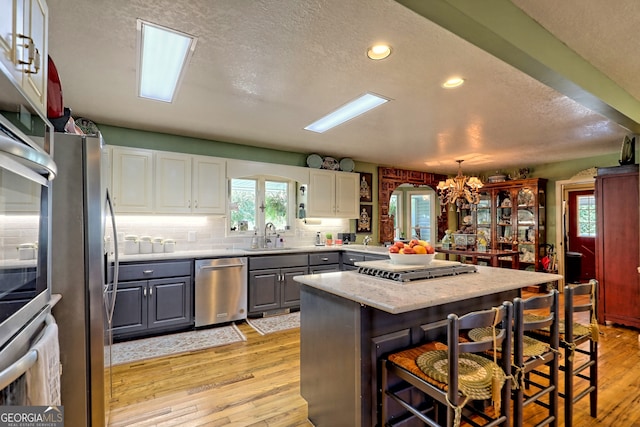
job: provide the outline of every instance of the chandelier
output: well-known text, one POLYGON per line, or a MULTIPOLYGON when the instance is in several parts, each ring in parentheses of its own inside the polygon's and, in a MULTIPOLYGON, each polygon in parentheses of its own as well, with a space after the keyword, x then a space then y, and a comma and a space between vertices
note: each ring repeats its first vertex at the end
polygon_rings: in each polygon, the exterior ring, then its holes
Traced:
POLYGON ((439 194, 440 203, 445 211, 444 206, 448 204, 452 206, 455 202, 458 213, 465 201, 470 204, 474 211, 480 200, 480 196, 478 190, 483 187, 482 182, 476 177, 467 177, 462 174, 461 167, 462 160, 455 160, 458 164, 458 172, 456 177, 446 179, 446 181, 440 181, 437 186, 437 190, 439 194))

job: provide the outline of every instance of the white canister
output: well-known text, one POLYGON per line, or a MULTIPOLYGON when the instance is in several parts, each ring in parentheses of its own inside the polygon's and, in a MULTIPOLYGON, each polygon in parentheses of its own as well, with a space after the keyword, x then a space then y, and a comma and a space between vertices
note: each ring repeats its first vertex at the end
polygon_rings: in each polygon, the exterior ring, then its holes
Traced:
POLYGON ((175 251, 175 240, 171 239, 167 239, 163 241, 164 245, 164 252, 169 253, 171 253, 175 251))
POLYGON ((139 246, 139 252, 142 254, 147 254, 152 253, 152 244, 151 237, 149 236, 142 236, 140 237, 139 246))
POLYGON ((18 256, 19 260, 28 260, 35 259, 35 254, 37 245, 34 243, 23 243, 25 244, 20 244, 18 248, 17 247, 18 252, 18 256))
POLYGON ((155 253, 159 253, 164 252, 163 239, 160 237, 156 237, 152 239, 152 245, 154 254, 155 253))
POLYGON ((127 255, 134 254, 138 254, 139 252, 139 244, 137 236, 133 235, 127 235, 125 236, 124 245, 124 254, 127 255))

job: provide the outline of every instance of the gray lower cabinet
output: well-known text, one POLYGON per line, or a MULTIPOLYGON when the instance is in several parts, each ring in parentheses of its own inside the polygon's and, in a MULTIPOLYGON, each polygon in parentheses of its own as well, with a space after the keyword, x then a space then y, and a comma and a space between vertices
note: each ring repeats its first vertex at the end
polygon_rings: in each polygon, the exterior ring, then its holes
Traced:
POLYGON ((342 258, 342 271, 356 270, 359 268, 354 264, 357 262, 389 259, 389 256, 385 254, 373 254, 358 252, 350 251, 346 251, 341 254, 342 258))
POLYGON ((341 254, 342 258, 342 270, 345 271, 353 270, 357 270, 359 268, 354 264, 357 262, 361 262, 365 260, 365 255, 361 253, 356 252, 352 252, 346 251, 341 254))
POLYGON ((113 330, 114 338, 131 338, 184 328, 193 325, 192 309, 193 305, 192 292, 193 285, 192 276, 192 260, 175 262, 157 263, 121 264, 117 295, 113 318, 113 330))
POLYGON ((309 273, 312 274, 319 273, 334 272, 341 271, 340 266, 340 252, 323 252, 319 253, 309 254, 309 273))
POLYGON ((249 296, 248 307, 249 315, 260 315, 267 312, 285 309, 298 308, 300 304, 300 284, 292 279, 296 276, 307 274, 308 259, 306 254, 298 254, 294 255, 281 255, 254 257, 249 258, 249 296))

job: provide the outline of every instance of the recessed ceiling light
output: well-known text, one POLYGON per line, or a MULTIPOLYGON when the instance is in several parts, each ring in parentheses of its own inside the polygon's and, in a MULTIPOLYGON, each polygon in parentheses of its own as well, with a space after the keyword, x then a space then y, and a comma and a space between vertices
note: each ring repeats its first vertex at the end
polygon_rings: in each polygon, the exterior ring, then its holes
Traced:
POLYGON ((187 34, 138 19, 137 23, 138 39, 138 96, 166 102, 172 102, 178 87, 184 75, 186 67, 195 48, 197 39, 187 34))
POLYGON ((371 93, 367 93, 353 100, 304 128, 304 129, 319 133, 322 133, 349 120, 383 104, 389 101, 389 99, 371 93))
POLYGON ((453 88, 461 86, 464 82, 464 79, 459 77, 455 77, 449 79, 441 85, 445 88, 453 88))
POLYGON ((375 45, 369 48, 367 52, 368 57, 373 60, 379 60, 387 58, 391 53, 391 46, 383 44, 378 44, 380 45, 375 45))

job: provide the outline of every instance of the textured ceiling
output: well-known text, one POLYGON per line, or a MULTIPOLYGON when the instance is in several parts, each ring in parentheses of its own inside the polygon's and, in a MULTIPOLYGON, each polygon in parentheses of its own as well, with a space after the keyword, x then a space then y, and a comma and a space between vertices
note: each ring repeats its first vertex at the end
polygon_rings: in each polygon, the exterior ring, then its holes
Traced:
MULTIPOLYGON (((522 71, 475 45, 474 34, 462 38, 393 0, 152 0, 48 0, 50 13, 49 48, 63 83, 65 105, 72 108, 74 117, 84 116, 98 123, 292 151, 353 158, 357 161, 436 172, 455 172, 455 159, 466 159, 464 170, 502 170, 618 151, 622 137, 630 131, 629 121, 616 124, 616 117, 578 103, 564 93, 560 85, 548 84, 536 72, 522 71), (136 98, 136 17, 198 36, 197 47, 175 103, 167 104, 136 98), (322 134, 302 130, 304 126, 368 90, 392 98, 392 102, 322 134), (394 52, 388 59, 376 62, 365 57, 366 48, 379 40, 391 43, 394 52), (451 75, 463 76, 467 83, 457 90, 445 90, 439 85, 451 75)), ((615 8, 596 0, 540 0, 491 0, 498 20, 502 11, 516 5, 562 42, 618 86, 632 101, 615 108, 629 118, 640 96, 640 80, 636 79, 640 36, 632 28, 640 12, 638 0, 617 0, 615 8)), ((476 0, 425 0, 430 4, 468 3, 476 0)), ((534 33, 529 50, 544 49, 544 43, 536 45, 534 33)), ((588 84, 602 88, 597 78, 588 84)), ((447 22, 449 11, 440 17, 447 22)))

